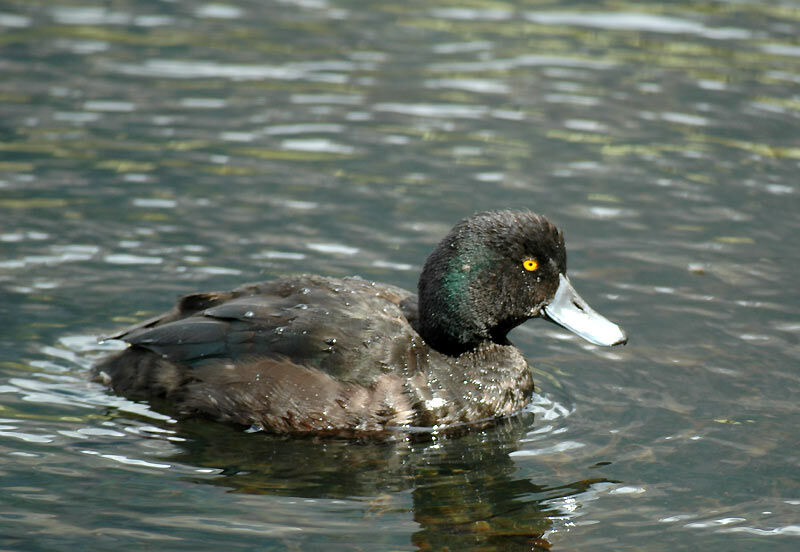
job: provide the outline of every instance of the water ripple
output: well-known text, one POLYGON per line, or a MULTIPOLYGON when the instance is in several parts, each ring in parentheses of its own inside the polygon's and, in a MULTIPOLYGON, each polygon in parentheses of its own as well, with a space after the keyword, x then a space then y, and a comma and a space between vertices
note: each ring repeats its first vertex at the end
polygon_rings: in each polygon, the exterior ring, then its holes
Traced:
POLYGON ((355 68, 352 64, 340 62, 305 64, 307 63, 288 64, 283 66, 222 64, 211 61, 195 61, 155 59, 139 64, 116 64, 109 66, 108 70, 132 76, 178 79, 221 78, 237 81, 244 80, 307 80, 312 82, 343 83, 349 78, 345 75, 322 71, 333 67, 343 71, 355 68))
POLYGON ((570 25, 592 27, 612 30, 633 31, 639 31, 674 34, 678 33, 695 34, 707 38, 724 40, 735 39, 747 40, 753 36, 752 30, 733 28, 710 28, 700 23, 675 17, 663 16, 643 13, 609 12, 530 12, 525 15, 526 19, 533 22, 550 25, 570 25))

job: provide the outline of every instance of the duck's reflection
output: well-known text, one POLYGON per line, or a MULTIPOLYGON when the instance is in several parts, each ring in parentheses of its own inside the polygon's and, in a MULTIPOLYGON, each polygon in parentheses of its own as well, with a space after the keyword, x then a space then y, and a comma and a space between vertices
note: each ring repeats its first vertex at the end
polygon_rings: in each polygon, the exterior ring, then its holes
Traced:
POLYGON ((525 414, 483 430, 468 432, 455 436, 427 436, 388 442, 278 437, 267 434, 247 434, 227 426, 199 420, 181 423, 177 431, 188 440, 180 445, 182 449, 172 460, 186 464, 223 470, 217 478, 196 481, 227 487, 239 493, 270 494, 307 498, 345 499, 375 497, 371 515, 380 515, 380 497, 391 493, 412 490, 414 519, 421 527, 412 537, 412 543, 421 550, 547 550, 550 546, 544 535, 552 527, 545 501, 581 493, 600 480, 592 479, 556 484, 538 484, 517 474, 517 468, 508 454, 518 449, 519 441, 531 427, 533 415, 525 414))

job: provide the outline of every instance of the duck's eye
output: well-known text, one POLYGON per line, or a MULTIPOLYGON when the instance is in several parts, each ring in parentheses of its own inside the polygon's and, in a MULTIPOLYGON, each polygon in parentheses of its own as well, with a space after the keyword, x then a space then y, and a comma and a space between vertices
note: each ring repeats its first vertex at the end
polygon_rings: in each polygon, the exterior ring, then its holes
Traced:
POLYGON ((523 262, 523 266, 526 271, 535 271, 538 267, 538 262, 536 259, 528 258, 530 259, 525 259, 523 262))

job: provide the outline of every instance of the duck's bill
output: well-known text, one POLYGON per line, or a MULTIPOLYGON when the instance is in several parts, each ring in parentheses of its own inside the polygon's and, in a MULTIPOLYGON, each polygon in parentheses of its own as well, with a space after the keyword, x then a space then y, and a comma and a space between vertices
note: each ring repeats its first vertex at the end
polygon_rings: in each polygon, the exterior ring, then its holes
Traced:
POLYGON ((553 300, 543 309, 547 318, 594 344, 604 346, 610 346, 627 343, 627 336, 621 328, 595 311, 578 295, 565 275, 559 274, 559 285, 553 300))

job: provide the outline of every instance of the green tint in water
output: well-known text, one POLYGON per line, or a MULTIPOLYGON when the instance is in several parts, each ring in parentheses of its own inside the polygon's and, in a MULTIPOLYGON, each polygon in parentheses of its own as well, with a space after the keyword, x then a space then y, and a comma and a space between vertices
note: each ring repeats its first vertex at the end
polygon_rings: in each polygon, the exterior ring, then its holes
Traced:
MULTIPOLYGON (((0 81, 0 440, 0 547, 12 550, 153 549, 498 550, 621 550, 795 550, 798 538, 797 429, 800 344, 798 273, 798 106, 800 13, 793 5, 764 3, 515 3, 442 0, 436 3, 127 1, 65 2, 9 1, 0 8, 3 77, 0 81), (202 422, 178 424, 86 381, 89 364, 117 345, 96 343, 96 336, 164 311, 178 295, 293 273, 355 274, 413 289, 426 254, 454 223, 473 211, 518 207, 544 213, 565 230, 572 279, 590 304, 626 328, 632 340, 623 349, 597 350, 540 321, 525 324, 510 336, 531 361, 540 391, 529 415, 494 428, 430 442, 384 444, 282 439, 202 422)), ((467 276, 454 270, 450 286, 463 289, 467 276)))

